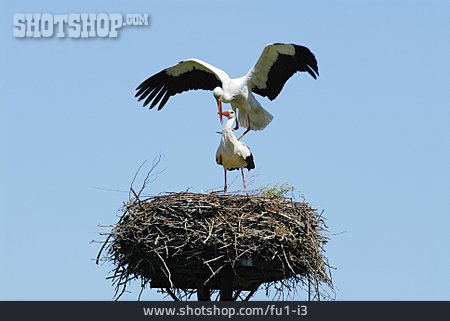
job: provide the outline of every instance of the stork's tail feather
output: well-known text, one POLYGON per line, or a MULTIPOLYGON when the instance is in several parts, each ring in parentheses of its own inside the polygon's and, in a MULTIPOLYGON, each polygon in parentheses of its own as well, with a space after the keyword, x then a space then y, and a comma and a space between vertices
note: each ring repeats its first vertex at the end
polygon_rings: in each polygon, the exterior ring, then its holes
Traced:
MULTIPOLYGON (((251 113, 250 117, 251 127, 252 130, 262 130, 273 120, 273 116, 261 106, 253 106, 251 109, 251 113)), ((248 116, 247 112, 243 112, 239 109, 239 124, 241 127, 248 128, 248 116)))
POLYGON ((255 168, 254 159, 252 154, 250 154, 245 160, 247 164, 245 167, 246 168, 247 168, 249 172, 250 170, 255 168))

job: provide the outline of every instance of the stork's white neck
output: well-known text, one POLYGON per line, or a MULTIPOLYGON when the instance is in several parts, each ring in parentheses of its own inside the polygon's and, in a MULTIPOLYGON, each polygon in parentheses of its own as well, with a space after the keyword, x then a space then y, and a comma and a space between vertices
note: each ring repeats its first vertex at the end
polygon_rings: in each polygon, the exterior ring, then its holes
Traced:
POLYGON ((231 130, 233 126, 234 121, 235 123, 236 118, 229 118, 225 124, 224 126, 224 130, 231 130))
POLYGON ((233 132, 233 124, 236 119, 237 118, 232 118, 228 119, 224 126, 224 128, 222 132, 222 137, 221 139, 223 144, 225 144, 225 146, 232 146, 236 144, 237 144, 238 141, 233 132))

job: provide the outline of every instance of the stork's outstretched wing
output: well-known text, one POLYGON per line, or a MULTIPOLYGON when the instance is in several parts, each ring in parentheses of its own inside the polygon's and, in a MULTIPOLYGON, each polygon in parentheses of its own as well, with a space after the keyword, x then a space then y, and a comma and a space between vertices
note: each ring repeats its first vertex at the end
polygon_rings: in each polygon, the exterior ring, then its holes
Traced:
POLYGON ((188 90, 196 90, 200 89, 207 90, 212 90, 218 86, 222 86, 222 82, 229 77, 225 72, 205 62, 198 59, 187 59, 171 67, 165 69, 143 81, 137 88, 137 92, 135 96, 140 101, 145 99, 143 106, 147 106, 152 101, 150 109, 156 106, 160 102, 158 110, 162 109, 170 97, 188 90))
POLYGON ((297 71, 308 72, 315 80, 319 73, 316 59, 313 53, 307 48, 303 46, 292 44, 284 44, 278 43, 276 44, 270 44, 265 47, 257 62, 247 75, 248 83, 248 87, 255 93, 259 95, 268 97, 272 101, 278 96, 287 80, 297 71))

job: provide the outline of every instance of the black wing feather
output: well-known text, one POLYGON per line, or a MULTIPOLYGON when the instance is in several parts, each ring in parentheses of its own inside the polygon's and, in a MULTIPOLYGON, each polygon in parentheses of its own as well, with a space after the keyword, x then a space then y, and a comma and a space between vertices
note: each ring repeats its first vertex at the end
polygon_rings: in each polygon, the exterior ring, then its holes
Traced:
MULTIPOLYGON (((252 154, 250 154, 245 160, 247 164, 244 168, 245 168, 249 171, 255 168, 254 159, 252 154)), ((230 171, 241 169, 236 167, 237 168, 228 168, 229 172, 230 171)), ((216 162, 220 165, 222 165, 222 162, 216 162)))
POLYGON ((249 172, 250 170, 255 168, 254 159, 252 154, 250 154, 245 160, 247 164, 248 165, 244 168, 247 168, 249 172))
POLYGON ((167 102, 171 96, 190 90, 196 90, 200 89, 207 90, 213 90, 214 88, 222 85, 221 81, 213 74, 195 68, 190 71, 179 75, 175 77, 170 75, 164 70, 150 77, 141 83, 136 89, 136 93, 135 97, 138 97, 138 101, 145 99, 143 105, 145 108, 151 101, 150 109, 156 106, 160 102, 157 110, 161 110, 167 102))
POLYGON ((279 54, 278 58, 269 71, 266 87, 262 89, 257 87, 252 88, 252 92, 262 96, 267 97, 271 100, 274 100, 280 93, 288 79, 294 74, 299 71, 302 72, 308 72, 315 80, 319 74, 317 61, 313 53, 307 48, 303 46, 292 44, 295 48, 295 53, 292 57, 291 55, 279 54))
MULTIPOLYGON (((150 88, 150 89, 147 95, 149 95, 148 96, 145 101, 143 105, 145 106, 151 102, 154 97, 159 93, 162 88, 162 86, 154 88, 150 88), (153 91, 150 93, 151 89, 153 91)), ((139 100, 146 97, 143 94, 139 99, 139 100)))

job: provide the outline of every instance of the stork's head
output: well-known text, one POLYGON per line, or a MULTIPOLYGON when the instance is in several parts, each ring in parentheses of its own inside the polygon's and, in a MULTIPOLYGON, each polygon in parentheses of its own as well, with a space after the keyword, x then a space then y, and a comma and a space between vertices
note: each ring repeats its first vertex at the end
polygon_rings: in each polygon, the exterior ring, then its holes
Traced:
POLYGON ((236 114, 235 114, 234 110, 230 110, 228 111, 222 112, 222 115, 225 116, 230 119, 234 119, 236 118, 236 114))
POLYGON ((223 89, 221 87, 217 87, 213 90, 213 94, 216 100, 218 107, 218 111, 219 117, 221 124, 223 123, 222 110, 222 103, 221 101, 223 93, 223 89))
POLYGON ((213 90, 213 94, 216 100, 220 100, 222 97, 223 93, 223 89, 221 87, 217 87, 213 90))

